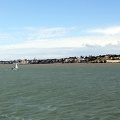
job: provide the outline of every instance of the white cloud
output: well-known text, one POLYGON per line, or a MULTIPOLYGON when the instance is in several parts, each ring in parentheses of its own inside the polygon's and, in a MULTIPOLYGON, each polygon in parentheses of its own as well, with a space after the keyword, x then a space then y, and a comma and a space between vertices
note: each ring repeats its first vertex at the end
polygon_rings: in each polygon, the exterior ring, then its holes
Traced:
POLYGON ((85 46, 86 45, 92 45, 105 46, 110 44, 115 45, 117 45, 119 41, 117 39, 116 41, 113 35, 113 37, 105 36, 106 37, 100 36, 91 36, 87 37, 80 37, 64 38, 49 39, 43 40, 45 39, 31 40, 28 41, 28 40, 24 42, 10 45, 0 45, 0 49, 3 50, 8 50, 15 49, 13 50, 20 49, 29 49, 44 48, 60 48, 65 47, 63 48, 68 47, 78 47, 80 48, 85 46))
MULTIPOLYGON (((120 35, 118 34, 119 29, 114 29, 107 28, 103 30, 104 35, 96 35, 92 34, 88 36, 87 35, 81 36, 75 37, 77 36, 69 37, 67 35, 68 33, 73 31, 74 29, 75 31, 75 27, 65 28, 34 28, 30 27, 25 29, 29 31, 27 31, 21 34, 16 34, 18 35, 12 34, 9 35, 9 40, 7 34, 1 34, 1 38, 3 35, 5 39, 6 36, 6 43, 2 44, 2 40, 0 40, 1 44, 0 45, 0 59, 9 59, 28 58, 34 58, 35 56, 38 58, 55 58, 74 56, 94 54, 99 54, 115 53, 120 52, 120 35), (12 41, 10 44, 7 40, 12 41), (106 34, 110 34, 112 35, 107 35, 106 34), (113 30, 114 32, 111 31, 113 30)), ((91 33, 98 31, 98 29, 96 30, 90 30, 92 31, 91 33)), ((100 30, 102 30, 103 29, 99 29, 99 34, 100 32, 101 34, 100 30)))
POLYGON ((48 38, 49 38, 53 37, 51 38, 56 37, 61 37, 65 35, 70 31, 76 29, 74 27, 66 28, 59 27, 57 28, 38 28, 30 27, 26 27, 26 29, 27 29, 29 33, 32 38, 45 38, 43 39, 48 38))
POLYGON ((91 30, 88 32, 97 33, 109 35, 113 35, 120 34, 120 26, 115 26, 117 27, 112 27, 108 28, 98 29, 91 30))

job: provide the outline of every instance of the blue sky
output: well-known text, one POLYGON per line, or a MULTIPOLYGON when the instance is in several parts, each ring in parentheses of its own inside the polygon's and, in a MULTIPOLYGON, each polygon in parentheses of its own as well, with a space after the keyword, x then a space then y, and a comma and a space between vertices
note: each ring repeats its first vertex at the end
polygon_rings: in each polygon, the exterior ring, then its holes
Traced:
POLYGON ((120 54, 120 13, 119 15, 120 7, 120 0, 0 0, 0 60, 26 59, 32 59, 36 57, 38 59, 54 58, 58 58, 74 56, 89 55, 112 54, 120 54))

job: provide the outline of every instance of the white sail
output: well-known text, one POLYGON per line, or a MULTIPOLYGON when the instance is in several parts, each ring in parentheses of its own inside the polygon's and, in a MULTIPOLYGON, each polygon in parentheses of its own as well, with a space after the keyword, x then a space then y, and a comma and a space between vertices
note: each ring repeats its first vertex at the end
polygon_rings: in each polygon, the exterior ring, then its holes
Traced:
POLYGON ((16 62, 15 67, 17 70, 18 68, 18 66, 16 62))
POLYGON ((17 62, 14 67, 13 66, 12 70, 18 70, 18 67, 17 62))

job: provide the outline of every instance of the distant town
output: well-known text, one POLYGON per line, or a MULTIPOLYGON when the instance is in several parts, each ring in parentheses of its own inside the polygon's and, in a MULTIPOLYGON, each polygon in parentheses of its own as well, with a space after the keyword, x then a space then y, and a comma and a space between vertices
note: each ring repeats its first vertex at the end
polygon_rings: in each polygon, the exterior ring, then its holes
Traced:
POLYGON ((93 55, 88 56, 72 57, 57 59, 38 59, 28 60, 26 59, 22 60, 20 59, 16 60, 4 61, 0 61, 0 64, 12 64, 16 63, 21 64, 46 64, 61 63, 120 63, 120 55, 112 54, 108 54, 106 55, 92 56, 93 55))

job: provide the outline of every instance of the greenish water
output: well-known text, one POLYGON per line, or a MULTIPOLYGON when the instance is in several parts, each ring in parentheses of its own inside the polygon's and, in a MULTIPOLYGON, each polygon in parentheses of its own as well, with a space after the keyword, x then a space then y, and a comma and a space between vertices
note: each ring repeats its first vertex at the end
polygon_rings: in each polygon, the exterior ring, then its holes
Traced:
POLYGON ((62 64, 40 65, 19 65, 19 71, 11 71, 12 65, 0 65, 0 120, 120 120, 120 63, 116 64, 62 64))

